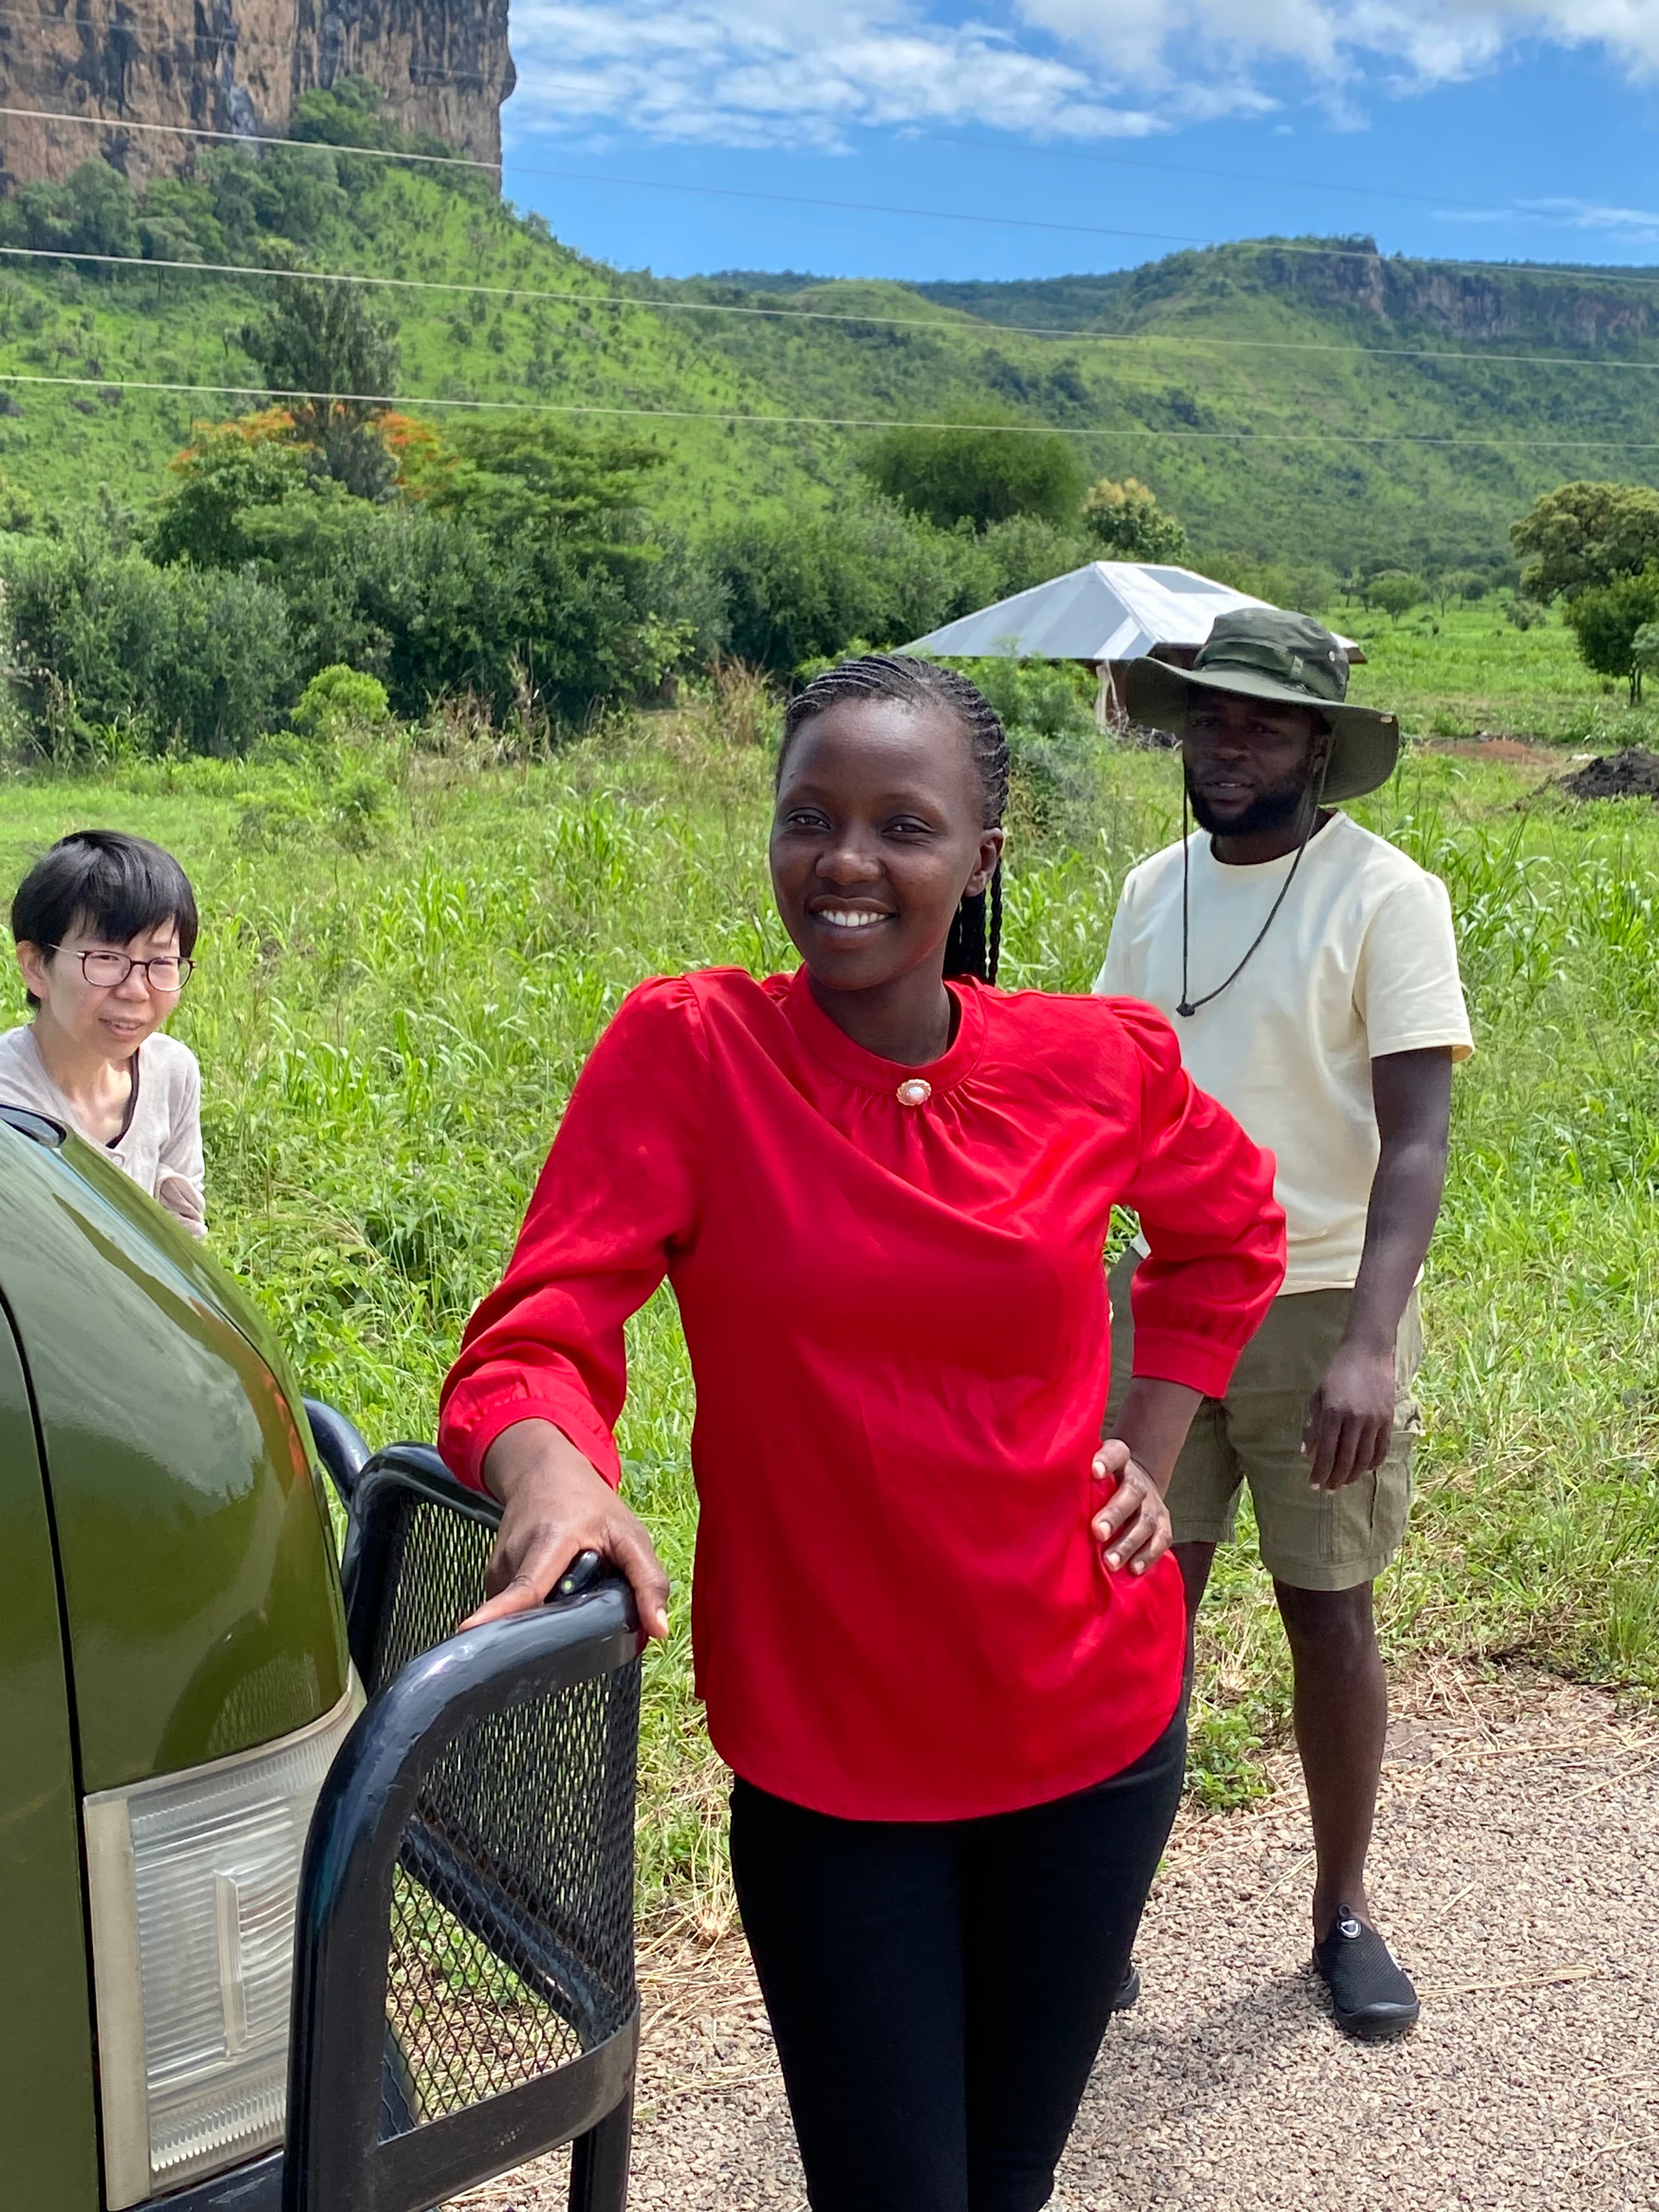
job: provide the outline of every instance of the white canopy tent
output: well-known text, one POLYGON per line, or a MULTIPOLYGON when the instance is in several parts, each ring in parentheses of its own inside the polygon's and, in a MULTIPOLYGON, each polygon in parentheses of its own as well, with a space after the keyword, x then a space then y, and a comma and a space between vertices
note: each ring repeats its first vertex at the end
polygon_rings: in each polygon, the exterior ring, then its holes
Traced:
MULTIPOLYGON (((1100 720, 1116 719, 1115 672, 1123 663, 1154 653, 1185 665, 1205 641, 1218 614, 1267 603, 1183 568, 1170 565, 1097 561, 950 623, 914 641, 907 650, 950 657, 1000 656, 1078 660, 1094 666, 1101 681, 1097 708, 1100 720)), ((1354 645, 1344 639, 1352 659, 1364 658, 1354 645)))

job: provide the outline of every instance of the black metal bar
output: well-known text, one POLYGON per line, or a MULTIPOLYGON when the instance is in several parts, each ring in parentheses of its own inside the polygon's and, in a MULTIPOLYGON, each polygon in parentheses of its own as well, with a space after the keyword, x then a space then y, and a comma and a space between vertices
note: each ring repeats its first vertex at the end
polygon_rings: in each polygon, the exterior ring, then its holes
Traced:
POLYGON ((591 2129, 574 2140, 568 2195, 569 2212, 625 2212, 631 2150, 633 2094, 631 2079, 626 2097, 591 2129))
MULTIPOLYGON (((421 2209, 592 2127, 629 2089, 637 2021, 567 2066, 386 2143, 380 2142, 380 2074, 393 1872, 423 1776, 462 1729, 506 1709, 558 1693, 632 1662, 643 1644, 628 1586, 612 1578, 588 1594, 459 1634, 408 1662, 362 1714, 325 1782, 309 1833, 301 1879, 291 2035, 289 2141, 283 2175, 283 2212, 419 2212, 421 2209)), ((357 1548, 354 1618, 368 1580, 386 1573, 371 1527, 357 1548)), ((365 1523, 381 1519, 366 1468, 359 1501, 365 1523)), ((435 1481, 430 1468, 397 1469, 405 1488, 435 1481)), ((454 1508, 457 1486, 439 1465, 444 1504, 454 1508)))
POLYGON ((343 1501, 349 1507, 360 1474, 371 1457, 368 1444, 349 1419, 325 1401, 308 1397, 302 1401, 320 1461, 343 1501))
POLYGON ((379 1688, 376 1644, 397 1579, 411 1494, 494 1530, 499 1524, 502 1510, 496 1500, 459 1484, 434 1449, 420 1444, 398 1443, 374 1454, 358 1474, 341 1567, 351 1656, 370 1694, 379 1688))
POLYGON ((540 2078, 379 2146, 373 2178, 367 2191, 335 2194, 327 2202, 354 2212, 422 2212, 471 2185, 571 2141, 579 2143, 601 2129, 619 2109, 630 2116, 629 2136, 617 2148, 614 2130, 605 2140, 611 2153, 604 2168, 612 2193, 591 2198, 591 2212, 624 2212, 632 2091, 640 2026, 636 2010, 623 2028, 593 2051, 540 2078), (616 2194, 619 2152, 623 2194, 616 2194))

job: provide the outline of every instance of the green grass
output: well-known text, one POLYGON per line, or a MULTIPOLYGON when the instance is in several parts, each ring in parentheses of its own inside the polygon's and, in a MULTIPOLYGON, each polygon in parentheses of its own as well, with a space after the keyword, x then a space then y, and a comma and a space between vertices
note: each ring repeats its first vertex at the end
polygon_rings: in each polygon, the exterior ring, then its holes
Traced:
MULTIPOLYGON (((161 838, 185 859, 208 917, 198 972, 177 1024, 204 1062, 213 1243, 283 1330, 307 1388, 342 1405, 374 1439, 431 1434, 436 1390, 470 1305, 495 1279, 568 1087, 594 1035, 626 988, 644 974, 726 961, 766 969, 789 958, 764 883, 767 758, 705 709, 611 726, 542 765, 489 769, 416 755, 383 845, 362 858, 311 838, 270 854, 243 842, 240 810, 271 772, 216 763, 152 765, 106 783, 39 781, 0 785, 0 890, 46 840, 78 823, 114 823, 161 838)), ((1444 875, 1455 902, 1480 1051, 1457 1079, 1452 1178, 1425 1291, 1429 1336, 1419 1502, 1402 1562, 1382 1588, 1382 1626, 1391 1659, 1516 1653, 1595 1680, 1659 1686, 1659 1292, 1653 1236, 1659 1150, 1659 817, 1644 804, 1577 809, 1504 765, 1419 751, 1363 816, 1444 875)), ((720 1786, 690 1693, 686 1592, 695 1522, 687 1452, 692 1391, 672 1304, 659 1297, 632 1327, 633 1389, 621 1432, 631 1496, 655 1529, 679 1593, 672 1639, 649 1661, 641 1856, 647 1894, 708 1899, 720 1885, 720 1786)), ((1112 751, 1072 845, 1016 852, 1006 945, 1009 981, 1079 990, 1096 968, 1124 868, 1175 830, 1178 787, 1168 757, 1112 751)), ((1257 1749, 1285 1729, 1288 1678, 1267 1583, 1242 1551, 1223 1563, 1206 1623, 1194 1788, 1206 1802, 1232 1802, 1255 1785, 1257 1749)))
POLYGON ((1625 686, 1595 676, 1579 660, 1571 634, 1553 609, 1539 625, 1522 631, 1507 620, 1503 600, 1492 596, 1470 605, 1454 605, 1443 612, 1423 606, 1396 623, 1344 599, 1324 611, 1337 629, 1362 641, 1367 659, 1352 672, 1352 697, 1399 710, 1406 732, 1420 738, 1505 735, 1602 750, 1629 744, 1650 744, 1655 732, 1650 712, 1627 708, 1625 686))

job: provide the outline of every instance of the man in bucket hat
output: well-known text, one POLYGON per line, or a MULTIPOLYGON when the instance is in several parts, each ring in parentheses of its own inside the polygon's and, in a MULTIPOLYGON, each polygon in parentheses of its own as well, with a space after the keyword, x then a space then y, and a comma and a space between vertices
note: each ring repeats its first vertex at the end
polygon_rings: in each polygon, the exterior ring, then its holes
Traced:
MULTIPOLYGON (((1316 1841, 1314 1957, 1343 2029, 1369 2039, 1403 2033, 1419 2016, 1417 1993, 1372 1924, 1364 1876, 1387 1726, 1386 1686, 1372 1621, 1372 1587, 1402 1538, 1409 1497, 1412 1381, 1421 1346, 1416 1285, 1437 1214, 1447 1152, 1452 1064, 1472 1050, 1445 887, 1395 848, 1333 808, 1386 782, 1398 756, 1396 719, 1346 702, 1348 657, 1334 635, 1305 616, 1257 606, 1219 617, 1189 672, 1147 659, 1130 664, 1124 692, 1131 720, 1177 733, 1196 833, 1142 863, 1127 878, 1097 990, 1151 1002, 1173 1021, 1188 1070, 1276 1159, 1289 1246, 1286 1279, 1224 1399, 1202 1402, 1167 1496, 1191 1623, 1246 1481, 1293 1661, 1295 1723, 1316 1841)), ((1113 1273, 1114 1397, 1131 1373, 1133 1250, 1113 1273)))

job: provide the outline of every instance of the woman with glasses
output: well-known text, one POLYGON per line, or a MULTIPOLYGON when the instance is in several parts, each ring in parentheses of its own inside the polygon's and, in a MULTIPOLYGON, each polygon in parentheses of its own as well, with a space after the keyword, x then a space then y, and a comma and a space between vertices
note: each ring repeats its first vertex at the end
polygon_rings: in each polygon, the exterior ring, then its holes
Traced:
POLYGON ((149 841, 115 832, 87 830, 60 839, 31 869, 14 896, 10 920, 32 1019, 0 1036, 0 1102, 24 1106, 75 1128, 150 1193, 196 1237, 204 1234, 204 1163, 199 1118, 200 1072, 190 1049, 162 1031, 191 975, 199 919, 191 885, 174 857, 149 841))

